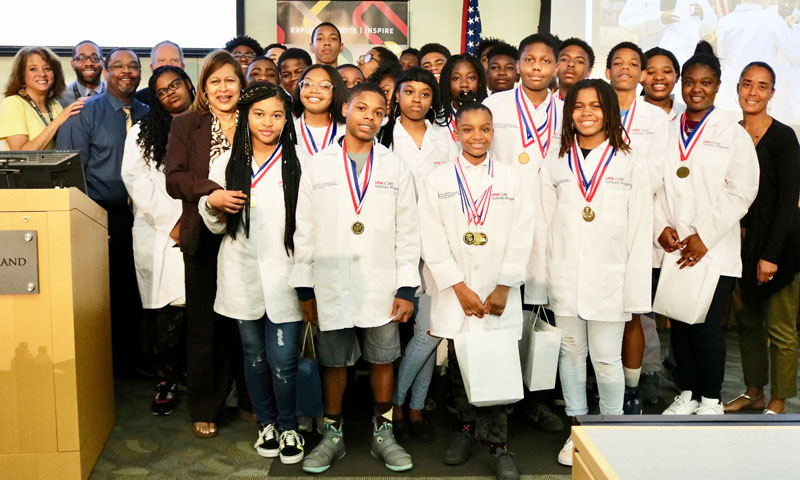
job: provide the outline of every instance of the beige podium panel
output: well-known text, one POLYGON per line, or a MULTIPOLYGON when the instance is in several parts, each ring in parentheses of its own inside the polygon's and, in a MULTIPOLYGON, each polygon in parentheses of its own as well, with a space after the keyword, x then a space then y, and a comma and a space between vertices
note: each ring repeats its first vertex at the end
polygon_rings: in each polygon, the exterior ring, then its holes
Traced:
POLYGON ((76 188, 59 190, 0 190, 0 287, 7 291, 16 287, 14 277, 35 262, 34 280, 22 280, 22 293, 0 293, 0 477, 14 479, 87 479, 104 445, 114 421, 114 410, 109 303, 107 216, 105 211, 76 188))

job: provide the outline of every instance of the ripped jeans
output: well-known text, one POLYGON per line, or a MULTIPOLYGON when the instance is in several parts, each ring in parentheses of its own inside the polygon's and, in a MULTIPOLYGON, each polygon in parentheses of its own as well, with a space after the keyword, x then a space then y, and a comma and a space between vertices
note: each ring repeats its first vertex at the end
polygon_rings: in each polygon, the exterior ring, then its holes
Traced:
POLYGON ((260 320, 237 320, 242 341, 244 360, 244 372, 245 378, 258 423, 270 424, 277 423, 281 430, 297 430, 296 405, 296 381, 298 346, 298 339, 304 322, 294 322, 275 324, 265 315, 260 320))
POLYGON ((586 390, 586 359, 588 354, 591 359, 595 372, 600 399, 599 403, 601 414, 608 415, 621 415, 625 390, 621 356, 622 342, 625 322, 615 322, 587 321, 577 317, 556 317, 556 326, 563 331, 559 359, 559 371, 566 408, 566 414, 570 416, 584 415, 588 413, 586 390))

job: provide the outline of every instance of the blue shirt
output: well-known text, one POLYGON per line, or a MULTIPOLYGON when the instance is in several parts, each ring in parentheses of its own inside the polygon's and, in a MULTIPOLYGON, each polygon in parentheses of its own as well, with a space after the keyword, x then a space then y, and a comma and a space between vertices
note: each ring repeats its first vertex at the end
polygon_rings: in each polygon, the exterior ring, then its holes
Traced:
MULTIPOLYGON (((126 135, 126 115, 122 109, 125 104, 119 99, 108 93, 91 96, 79 114, 70 117, 58 131, 56 145, 57 150, 79 150, 90 197, 106 209, 120 209, 127 208, 128 194, 121 178, 121 166, 126 135)), ((148 107, 140 102, 134 100, 130 103, 132 122, 136 124, 148 111, 148 107)))

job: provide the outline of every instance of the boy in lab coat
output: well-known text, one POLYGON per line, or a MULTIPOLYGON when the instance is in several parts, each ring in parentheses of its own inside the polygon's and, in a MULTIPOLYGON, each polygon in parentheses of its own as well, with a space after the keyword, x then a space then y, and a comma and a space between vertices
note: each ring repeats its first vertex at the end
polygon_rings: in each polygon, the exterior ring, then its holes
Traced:
POLYGON ((361 355, 371 366, 371 382, 374 398, 373 440, 370 452, 392 471, 406 471, 413 467, 411 457, 395 440, 392 427, 393 362, 401 355, 397 322, 406 322, 413 312, 413 294, 420 283, 418 269, 420 257, 419 225, 412 176, 405 164, 386 148, 374 141, 386 112, 386 101, 382 91, 375 84, 363 83, 350 89, 342 109, 347 122, 345 135, 314 156, 303 171, 298 199, 295 236, 295 265, 288 283, 297 290, 304 320, 319 325, 318 360, 323 367, 325 430, 322 440, 304 460, 303 470, 310 473, 321 473, 345 454, 342 426, 342 400, 346 384, 346 368, 359 329, 362 335, 361 355))
MULTIPOLYGON (((419 209, 424 259, 432 274, 434 284, 428 286, 432 296, 430 335, 452 339, 459 332, 509 329, 520 335, 522 324, 520 285, 524 282, 526 261, 531 250, 533 237, 533 209, 531 200, 516 169, 496 161, 488 151, 493 137, 492 114, 486 106, 471 102, 461 107, 456 115, 456 131, 464 151, 453 164, 439 168, 430 173, 420 191, 419 209)), ((476 408, 468 403, 463 382, 458 380, 454 393, 459 419, 464 424, 460 434, 453 441, 445 454, 445 463, 453 465, 464 463, 482 442, 488 445, 498 478, 519 478, 519 471, 506 446, 507 434, 507 405, 476 408)), ((457 360, 451 355, 451 367, 458 373, 457 360)))

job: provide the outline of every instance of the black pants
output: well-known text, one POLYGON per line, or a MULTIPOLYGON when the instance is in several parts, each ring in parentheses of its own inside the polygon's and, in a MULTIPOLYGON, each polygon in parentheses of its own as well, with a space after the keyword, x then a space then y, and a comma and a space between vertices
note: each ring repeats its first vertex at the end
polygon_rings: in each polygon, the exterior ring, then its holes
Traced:
POLYGON ((205 233, 209 238, 199 253, 193 256, 184 255, 185 273, 187 326, 187 402, 190 414, 194 422, 216 422, 222 412, 231 383, 232 377, 236 382, 240 408, 252 411, 249 394, 244 381, 241 341, 235 321, 216 314, 213 309, 216 293, 217 254, 220 239, 205 233))
POLYGON ((140 331, 142 316, 142 309, 137 282, 133 254, 132 234, 133 216, 129 209, 115 209, 107 208, 108 218, 109 250, 109 279, 113 369, 116 378, 132 376, 134 367, 141 366, 143 356, 140 331))
POLYGON ((146 334, 148 342, 151 346, 155 367, 159 380, 165 380, 171 383, 177 381, 179 374, 185 371, 186 317, 185 308, 168 305, 159 309, 145 309, 146 334))
POLYGON ((720 399, 724 373, 726 353, 726 344, 721 324, 723 314, 735 285, 735 277, 721 276, 718 283, 707 315, 703 323, 691 325, 676 321, 671 321, 671 346, 674 352, 677 366, 679 386, 681 390, 691 390, 696 400, 701 396, 712 399, 720 399))

